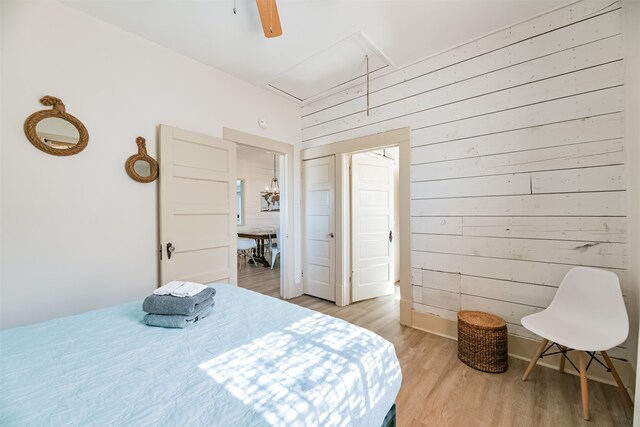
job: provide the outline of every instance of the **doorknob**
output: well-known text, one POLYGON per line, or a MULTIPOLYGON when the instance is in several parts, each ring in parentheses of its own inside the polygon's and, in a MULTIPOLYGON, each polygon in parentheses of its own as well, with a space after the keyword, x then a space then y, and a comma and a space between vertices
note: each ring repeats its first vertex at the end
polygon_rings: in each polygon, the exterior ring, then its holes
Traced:
POLYGON ((175 250, 175 248, 171 242, 168 242, 166 246, 168 259, 171 259, 172 254, 175 250))
POLYGON ((334 238, 334 233, 330 233, 329 237, 332 238, 334 238))
POLYGON ((389 242, 392 242, 393 240, 393 233, 391 229, 389 232, 389 242))

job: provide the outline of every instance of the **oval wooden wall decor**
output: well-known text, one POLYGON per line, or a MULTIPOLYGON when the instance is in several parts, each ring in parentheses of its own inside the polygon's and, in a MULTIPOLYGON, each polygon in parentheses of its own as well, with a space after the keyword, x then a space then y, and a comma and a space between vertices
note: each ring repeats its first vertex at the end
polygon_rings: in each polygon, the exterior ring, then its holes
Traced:
POLYGON ((87 146, 89 138, 88 132, 82 122, 72 115, 66 112, 65 104, 58 98, 51 96, 45 96, 39 100, 42 105, 51 106, 52 110, 41 110, 32 114, 25 120, 24 127, 24 131, 27 138, 34 146, 45 153, 57 156, 68 156, 77 154, 87 146))
POLYGON ((157 161, 147 154, 146 147, 146 142, 145 138, 138 136, 136 139, 136 143, 138 147, 138 153, 131 156, 126 160, 125 167, 126 171, 129 176, 136 181, 143 183, 149 183, 157 179, 159 170, 157 161))

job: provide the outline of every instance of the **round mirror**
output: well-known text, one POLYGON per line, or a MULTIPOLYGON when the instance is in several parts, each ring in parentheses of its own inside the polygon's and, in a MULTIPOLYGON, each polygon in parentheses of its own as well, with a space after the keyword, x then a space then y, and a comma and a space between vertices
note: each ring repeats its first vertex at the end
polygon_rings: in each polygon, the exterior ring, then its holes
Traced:
POLYGON ((145 160, 137 160, 134 164, 134 172, 138 175, 145 178, 149 177, 151 174, 151 166, 149 162, 145 160))
POLYGON ((51 106, 52 109, 38 111, 32 114, 25 120, 24 127, 25 134, 29 141, 38 149, 48 154, 59 156, 68 156, 76 154, 83 150, 87 146, 89 138, 87 130, 81 121, 67 112, 64 103, 58 98, 50 96, 45 96, 40 101, 42 105, 51 106))
POLYGON ((125 164, 125 170, 130 177, 136 181, 143 183, 149 183, 154 181, 158 176, 159 169, 157 161, 147 154, 145 138, 140 136, 136 138, 136 143, 138 147, 138 153, 133 155, 128 158, 125 164))
POLYGON ((64 150, 71 148, 80 142, 80 133, 72 124, 67 121, 57 117, 50 117, 40 120, 36 125, 36 133, 39 139, 45 144, 52 148, 64 150))

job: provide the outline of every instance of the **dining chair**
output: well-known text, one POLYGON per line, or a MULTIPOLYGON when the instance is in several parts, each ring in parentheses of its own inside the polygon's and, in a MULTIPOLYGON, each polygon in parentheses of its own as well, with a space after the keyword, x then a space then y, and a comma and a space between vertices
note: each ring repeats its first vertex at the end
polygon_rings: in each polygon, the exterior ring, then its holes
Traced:
POLYGON ((249 258, 253 261, 254 265, 257 265, 253 256, 253 252, 257 249, 257 244, 254 239, 246 238, 242 238, 238 237, 237 240, 237 244, 238 262, 241 269, 243 264, 246 264, 249 258))
POLYGON ((274 227, 267 227, 263 230, 269 234, 269 244, 266 250, 270 253, 271 265, 272 270, 277 257, 280 253, 279 242, 280 242, 279 235, 279 230, 274 227), (270 236, 275 235, 275 240, 270 236))
POLYGON ((589 420, 587 370, 593 361, 602 365, 611 373, 628 403, 633 404, 606 350, 622 344, 628 336, 629 322, 619 282, 618 276, 611 272, 591 267, 575 267, 570 270, 562 281, 550 305, 544 311, 523 317, 521 323, 527 329, 543 338, 542 342, 530 362, 521 380, 526 380, 540 358, 555 354, 561 354, 560 369, 564 373, 565 359, 580 373, 583 414, 584 420, 589 420), (579 368, 566 356, 569 351, 578 352, 579 368), (601 353, 605 364, 595 356, 597 352, 601 353), (558 351, 548 352, 555 347, 558 351))
POLYGON ((275 243, 272 242, 270 246, 271 256, 271 269, 273 270, 275 262, 281 251, 280 248, 280 239, 279 234, 280 236, 279 230, 276 230, 275 235, 276 233, 275 243))

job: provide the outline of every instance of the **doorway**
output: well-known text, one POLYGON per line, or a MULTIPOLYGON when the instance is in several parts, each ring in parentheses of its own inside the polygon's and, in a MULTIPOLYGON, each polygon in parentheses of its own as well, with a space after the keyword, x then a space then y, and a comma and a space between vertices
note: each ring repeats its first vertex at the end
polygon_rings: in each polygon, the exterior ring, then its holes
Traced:
MULTIPOLYGON (((277 155, 276 162, 276 170, 280 192, 279 233, 276 238, 277 248, 280 252, 277 257, 275 266, 279 266, 279 288, 277 293, 273 292, 274 296, 288 299, 301 294, 301 287, 296 284, 294 267, 296 263, 298 252, 293 238, 296 225, 296 220, 294 214, 294 146, 286 143, 229 128, 223 128, 223 139, 236 143, 237 147, 253 148, 277 155)), ((270 268, 262 268, 263 273, 272 274, 270 268)), ((271 181, 261 184, 264 191, 271 181)), ((236 232, 237 222, 234 222, 234 233, 236 232)), ((273 173, 273 163, 271 163, 271 178, 273 173)), ((270 265, 270 255, 267 251, 270 265)), ((233 200, 237 200, 236 195, 233 200)))
POLYGON ((237 266, 238 286, 276 297, 280 297, 281 265, 280 209, 282 203, 284 203, 280 189, 281 173, 284 156, 267 150, 249 146, 237 146, 236 151, 236 199, 238 247, 237 266))
POLYGON ((215 282, 237 284, 237 200, 238 187, 236 168, 236 147, 241 146, 256 147, 276 154, 276 172, 279 176, 280 209, 279 214, 279 228, 282 233, 276 239, 280 264, 279 295, 286 299, 301 294, 295 283, 293 266, 296 262, 296 255, 290 240, 295 226, 293 196, 294 149, 293 145, 223 127, 223 139, 196 133, 160 124, 160 178, 159 183, 160 285, 173 280, 188 280, 203 283, 215 282))
POLYGON ((305 166, 315 159, 333 159, 335 170, 333 177, 335 184, 332 190, 333 196, 327 204, 334 207, 335 225, 329 232, 335 234, 335 262, 332 269, 327 271, 328 276, 325 280, 335 280, 335 302, 339 307, 352 303, 352 244, 351 191, 350 187, 352 158, 356 154, 377 152, 377 155, 396 156, 394 167, 394 182, 397 178, 397 191, 394 191, 394 215, 395 229, 391 229, 394 246, 393 251, 393 262, 399 266, 393 268, 393 281, 398 284, 400 304, 400 324, 411 325, 411 273, 410 260, 411 256, 410 245, 410 200, 409 194, 410 184, 410 134, 409 127, 310 148, 302 151, 303 171, 303 278, 306 284, 310 271, 308 251, 309 228, 314 225, 307 223, 308 177, 305 166), (393 146, 395 149, 397 154, 393 154, 393 146))

